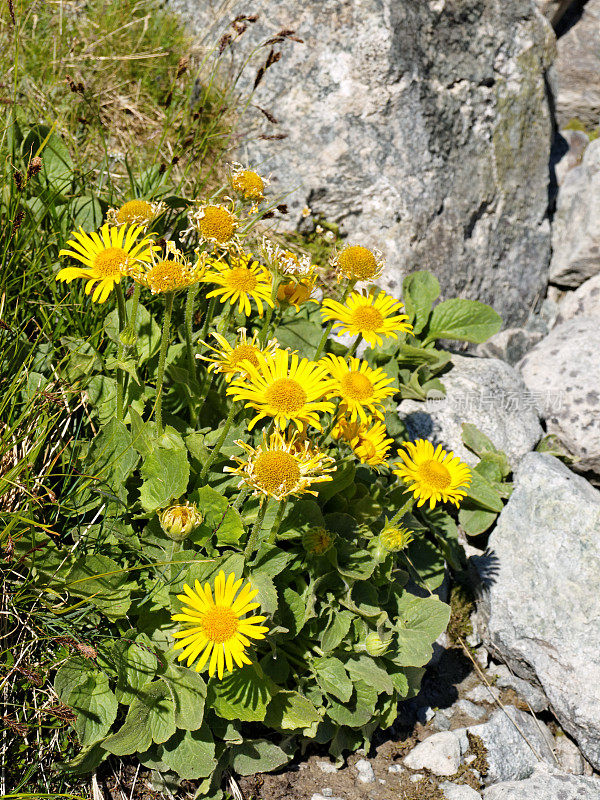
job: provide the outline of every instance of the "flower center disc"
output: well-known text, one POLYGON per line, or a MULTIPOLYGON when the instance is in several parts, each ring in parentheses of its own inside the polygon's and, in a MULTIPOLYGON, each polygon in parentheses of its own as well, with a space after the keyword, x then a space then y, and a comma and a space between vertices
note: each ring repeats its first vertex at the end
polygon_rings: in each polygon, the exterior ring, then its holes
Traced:
POLYGON ((152 288, 159 292, 165 292, 172 291, 187 283, 183 278, 181 266, 176 260, 164 260, 155 264, 147 274, 147 278, 152 288))
POLYGON ((419 468, 419 477, 431 487, 437 490, 444 490, 451 484, 451 476, 447 468, 442 464, 435 460, 430 460, 423 463, 419 468))
POLYGON ((247 170, 237 174, 233 179, 232 182, 233 187, 238 191, 244 193, 246 197, 253 198, 257 198, 261 197, 264 190, 264 184, 262 179, 257 173, 247 170))
POLYGON ((102 278, 108 278, 113 277, 121 273, 122 269, 127 266, 128 258, 126 251, 121 248, 110 247, 97 254, 94 260, 94 269, 99 273, 102 278))
POLYGON ((256 287, 257 283, 257 279, 251 270, 245 267, 236 267, 228 274, 227 279, 230 288, 240 292, 252 292, 256 287))
POLYGON ((239 619, 230 607, 224 606, 216 605, 204 614, 201 624, 203 632, 209 640, 215 643, 222 643, 229 640, 237 633, 239 626, 239 619))
POLYGON ((153 217, 153 210, 151 204, 142 200, 134 200, 126 203, 118 210, 116 218, 119 223, 147 222, 153 217))
POLYGON ((204 214, 200 220, 200 229, 203 236, 217 241, 222 243, 228 241, 233 235, 235 227, 233 216, 225 209, 218 206, 207 206, 204 210, 204 214))
POLYGON ((350 372, 341 379, 340 383, 345 396, 353 400, 360 401, 370 398, 373 394, 373 386, 370 380, 364 374, 357 372, 350 372))
POLYGON ((305 404, 307 400, 307 395, 303 388, 295 380, 287 378, 281 378, 275 380, 268 388, 265 393, 265 398, 268 403, 279 412, 284 413, 293 413, 299 411, 305 404))
POLYGON ((371 251, 361 246, 353 246, 347 248, 340 253, 339 258, 339 264, 342 270, 347 274, 358 280, 366 280, 372 277, 377 271, 378 266, 375 257, 371 251))
POLYGON ((360 330, 367 331, 374 331, 380 328, 384 318, 383 317, 379 310, 369 305, 365 305, 353 311, 351 317, 353 325, 360 330))
POLYGON ((294 489, 300 480, 301 474, 296 460, 293 455, 284 451, 267 451, 260 454, 256 460, 254 466, 255 477, 260 486, 269 494, 288 492, 294 489))
POLYGON ((244 360, 247 360, 251 362, 253 366, 258 367, 258 360, 256 354, 256 348, 247 344, 245 345, 239 345, 235 347, 230 357, 232 365, 236 366, 244 360))

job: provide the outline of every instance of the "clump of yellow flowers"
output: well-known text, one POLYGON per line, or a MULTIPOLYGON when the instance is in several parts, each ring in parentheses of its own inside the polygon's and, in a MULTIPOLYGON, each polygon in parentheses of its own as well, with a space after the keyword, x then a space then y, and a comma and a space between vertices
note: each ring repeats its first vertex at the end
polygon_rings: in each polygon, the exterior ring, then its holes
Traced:
MULTIPOLYGON (((135 197, 110 210, 100 231, 75 230, 59 254, 80 264, 64 266, 56 275, 57 281, 85 280, 85 294, 102 304, 115 292, 119 324, 115 410, 118 423, 128 422, 128 395, 135 376, 140 304, 152 300, 162 326, 151 405, 146 421, 157 444, 168 450, 177 432, 164 417, 188 403, 187 432, 205 431, 200 422, 215 418, 215 408, 225 408, 212 439, 204 433, 198 482, 203 487, 216 476, 232 491, 230 506, 237 511, 250 502, 259 503, 243 552, 248 565, 262 547, 275 545, 288 503, 320 494, 350 465, 397 482, 403 493, 401 514, 392 517, 377 534, 385 552, 403 555, 417 535, 402 521, 413 508, 448 503, 458 506, 467 493, 472 472, 459 458, 426 440, 408 441, 399 446, 386 428, 386 414, 394 412, 393 398, 399 391, 398 372, 390 374, 377 363, 378 349, 411 335, 413 328, 403 302, 375 285, 384 270, 383 254, 361 242, 334 250, 329 263, 338 280, 334 289, 325 279, 325 269, 268 237, 263 218, 271 216, 266 179, 237 163, 230 170, 225 191, 189 204, 186 221, 174 227, 168 199, 135 197), (298 316, 319 331, 316 342, 281 335, 298 316), (270 506, 274 514, 267 540, 262 533, 270 506), (335 340, 335 333, 351 338, 347 347, 335 340), (184 304, 175 305, 175 297, 185 294, 184 304), (126 304, 124 284, 132 297, 126 304), (184 341, 172 344, 176 334, 184 341)), ((267 615, 247 616, 259 607, 258 590, 233 574, 220 571, 212 581, 183 585, 182 610, 172 618, 183 625, 174 635, 180 660, 219 677, 250 662, 245 649, 268 634, 267 615)), ((192 539, 204 520, 204 510, 180 496, 157 510, 161 528, 173 542, 172 553, 192 539)), ((304 530, 300 538, 305 560, 335 559, 337 536, 321 524, 304 530)), ((374 658, 385 655, 392 639, 373 631, 365 636, 363 649, 374 658)))

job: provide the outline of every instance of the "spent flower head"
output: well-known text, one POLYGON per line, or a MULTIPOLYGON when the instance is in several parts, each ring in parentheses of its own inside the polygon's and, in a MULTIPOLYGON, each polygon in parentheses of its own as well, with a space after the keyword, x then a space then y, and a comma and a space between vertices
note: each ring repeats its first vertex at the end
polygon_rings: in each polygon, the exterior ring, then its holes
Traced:
POLYGON ((253 170, 248 169, 237 163, 233 163, 230 168, 229 175, 229 182, 233 190, 243 198, 256 203, 264 200, 265 194, 266 179, 253 170))
POLYGON ((106 219, 109 224, 117 226, 126 225, 138 225, 145 230, 149 227, 151 223, 164 213, 166 206, 163 202, 149 201, 142 199, 135 199, 126 202, 118 208, 112 208, 108 210, 106 219))
POLYGON ((181 291, 199 282, 205 269, 205 255, 200 253, 195 264, 189 261, 177 247, 173 241, 166 241, 165 252, 159 255, 154 253, 151 262, 140 266, 131 273, 133 278, 155 294, 181 291))
POLYGON ((345 279, 352 281, 366 281, 373 282, 382 274, 385 264, 381 252, 377 250, 372 250, 360 245, 352 245, 335 251, 330 260, 330 264, 336 271, 338 281, 345 279))
POLYGON ((234 244, 236 231, 240 223, 233 210, 233 206, 229 208, 222 204, 205 204, 196 207, 189 212, 189 218, 191 227, 198 235, 200 241, 209 243, 226 248, 234 244))

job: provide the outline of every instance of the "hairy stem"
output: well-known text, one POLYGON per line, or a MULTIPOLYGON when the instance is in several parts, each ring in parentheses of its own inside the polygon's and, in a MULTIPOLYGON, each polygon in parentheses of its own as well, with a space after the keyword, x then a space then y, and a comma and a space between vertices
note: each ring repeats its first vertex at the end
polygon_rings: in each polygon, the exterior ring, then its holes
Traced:
POLYGON ((263 524, 269 501, 269 497, 263 497, 259 510, 258 515, 253 527, 246 546, 244 555, 246 562, 257 551, 259 542, 259 537, 263 524))
POLYGON ((232 403, 229 413, 227 417, 222 431, 210 455, 206 461, 200 475, 200 481, 204 481, 212 464, 213 464, 219 453, 227 435, 230 429, 237 409, 235 403, 232 403))
MULTIPOLYGON (((121 335, 124 331, 126 326, 126 309, 124 295, 120 284, 115 284, 118 311, 119 325, 119 332, 117 350, 117 362, 122 361, 124 350, 124 346, 121 340, 121 335)), ((124 371, 117 366, 116 375, 116 415, 117 421, 123 421, 124 384, 124 371)))
POLYGON ((166 357, 170 335, 170 327, 174 296, 172 292, 165 294, 165 308, 157 374, 157 392, 155 404, 155 414, 157 433, 159 437, 163 435, 162 409, 163 389, 164 373, 166 357))

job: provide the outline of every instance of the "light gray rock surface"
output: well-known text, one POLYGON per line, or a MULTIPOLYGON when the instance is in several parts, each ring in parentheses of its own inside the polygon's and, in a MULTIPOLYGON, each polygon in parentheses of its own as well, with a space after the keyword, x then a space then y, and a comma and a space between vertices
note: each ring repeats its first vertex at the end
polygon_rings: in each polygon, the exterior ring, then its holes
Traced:
POLYGON ((555 738, 554 751, 559 763, 560 768, 565 772, 570 774, 579 775, 584 774, 584 760, 576 744, 565 735, 560 735, 555 738))
POLYGON ((497 449, 505 451, 511 463, 514 467, 525 454, 533 449, 543 434, 537 412, 522 379, 515 369, 501 360, 488 358, 477 358, 452 355, 453 369, 444 375, 442 380, 446 389, 446 397, 422 402, 410 400, 402 401, 398 410, 408 429, 411 439, 423 438, 430 439, 436 444, 441 443, 470 465, 476 465, 479 459, 462 444, 462 423, 471 422, 488 436, 497 449))
POLYGON ((416 745, 413 749, 404 759, 404 765, 414 770, 426 769, 439 776, 450 776, 456 773, 460 765, 461 750, 458 738, 451 732, 443 731, 433 735, 416 745))
POLYGON ((583 8, 580 18, 574 24, 558 41, 558 57, 555 64, 557 80, 556 111, 559 126, 563 127, 570 119, 577 119, 595 129, 598 125, 600 114, 600 0, 588 0, 585 4, 581 3, 573 4, 583 8))
POLYGON ((566 173, 559 191, 552 229, 552 239, 553 253, 550 268, 550 281, 560 286, 576 287, 600 271, 600 139, 596 139, 588 145, 583 155, 581 164, 566 173))
POLYGON ((557 184, 561 186, 570 171, 580 165, 590 141, 589 137, 584 131, 565 129, 560 131, 559 137, 552 147, 555 154, 561 153, 560 159, 554 165, 557 184))
MULTIPOLYGON (((236 65, 259 43, 282 29, 293 29, 303 41, 273 45, 283 57, 266 71, 243 123, 248 136, 236 156, 270 174, 272 191, 285 194, 290 210, 287 226, 301 224, 303 206, 339 225, 352 241, 377 246, 388 255, 388 266, 381 283, 396 294, 407 271, 429 268, 440 278, 444 295, 476 298, 493 304, 507 323, 522 323, 545 286, 550 253, 550 231, 547 217, 548 163, 552 128, 545 77, 556 52, 552 28, 530 1, 518 0, 469 0, 467 5, 446 0, 257 0, 251 4, 237 0, 227 4, 226 21, 251 12, 261 15, 232 48, 236 65), (257 107, 267 109, 279 122, 274 125, 257 107)), ((226 28, 205 0, 170 0, 170 6, 181 13, 192 31, 210 46, 226 28)), ((268 47, 255 54, 241 90, 252 88, 257 68, 265 62, 268 47)))
POLYGON ((446 800, 481 800, 481 795, 471 787, 467 785, 461 785, 445 782, 439 786, 446 800))
POLYGON ((515 488, 490 537, 487 554, 470 558, 480 578, 478 606, 479 627, 488 645, 523 678, 535 679, 541 685, 560 724, 577 742, 583 754, 596 768, 600 768, 600 662, 598 658, 598 643, 600 639, 600 493, 584 479, 574 474, 558 460, 548 455, 533 453, 524 458, 515 475, 515 488))
POLYGON ((365 759, 361 759, 354 764, 358 774, 356 779, 363 784, 374 783, 376 779, 373 767, 370 762, 365 759))
POLYGON ((587 280, 574 291, 567 293, 561 300, 559 304, 559 311, 557 319, 557 324, 576 317, 589 316, 596 316, 600 318, 600 273, 587 280))
POLYGON ((551 21, 553 25, 557 24, 569 8, 574 5, 575 0, 536 0, 538 6, 543 14, 551 21))
POLYGON ((543 333, 539 331, 530 331, 524 328, 509 328, 501 331, 491 337, 484 343, 477 346, 476 350, 477 356, 501 359, 511 365, 517 364, 526 354, 536 344, 543 338, 543 333))
POLYGON ((600 316, 576 317, 554 327, 546 337, 528 353, 519 365, 525 384, 535 398, 542 416, 546 422, 547 433, 556 435, 569 454, 576 458, 572 468, 583 473, 589 471, 600 474, 600 349, 598 345, 600 316))
POLYGON ((582 777, 564 774, 540 766, 531 777, 525 780, 499 783, 486 789, 483 795, 484 800, 600 800, 600 781, 594 777, 582 777))
POLYGON ((532 711, 536 713, 542 712, 548 708, 548 701, 546 697, 539 687, 535 686, 513 674, 505 664, 491 667, 488 674, 496 677, 495 686, 502 688, 508 688, 513 689, 519 698, 527 702, 532 711))
POLYGON ((504 710, 497 710, 487 722, 467 728, 467 731, 480 737, 487 751, 486 756, 489 768, 484 780, 487 785, 508 780, 521 780, 531 775, 539 760, 554 764, 551 746, 553 742, 552 736, 544 724, 513 706, 506 706, 504 710))

